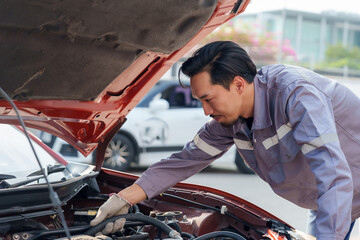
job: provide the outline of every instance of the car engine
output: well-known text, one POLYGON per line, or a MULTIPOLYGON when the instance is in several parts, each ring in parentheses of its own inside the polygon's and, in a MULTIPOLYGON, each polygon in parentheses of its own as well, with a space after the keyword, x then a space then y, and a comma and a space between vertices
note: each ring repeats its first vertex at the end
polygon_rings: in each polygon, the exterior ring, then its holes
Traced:
POLYGON ((98 239, 117 240, 121 239, 132 240, 155 239, 201 240, 212 239, 303 239, 289 226, 275 219, 270 218, 250 206, 235 203, 231 198, 219 195, 186 184, 172 188, 155 198, 146 200, 132 207, 127 214, 113 217, 106 220, 96 226, 91 226, 90 222, 96 215, 98 209, 108 198, 110 193, 117 192, 133 183, 135 178, 115 171, 102 170, 98 176, 92 175, 84 182, 79 182, 74 188, 54 188, 59 192, 64 191, 73 193, 70 198, 62 202, 62 210, 65 216, 67 228, 64 227, 56 209, 45 205, 37 204, 39 200, 31 199, 31 195, 27 194, 27 201, 32 205, 28 207, 11 207, 5 215, 4 209, 0 217, 0 240, 69 239, 66 233, 68 230, 72 240, 83 240, 98 239), (120 231, 106 235, 99 234, 108 222, 112 222, 119 218, 126 218, 125 227, 120 231))

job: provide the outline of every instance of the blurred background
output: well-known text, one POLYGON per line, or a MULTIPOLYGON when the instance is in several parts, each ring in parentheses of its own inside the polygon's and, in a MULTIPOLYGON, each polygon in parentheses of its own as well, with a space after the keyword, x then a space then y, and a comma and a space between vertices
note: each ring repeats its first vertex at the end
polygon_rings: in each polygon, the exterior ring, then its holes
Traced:
POLYGON ((333 76, 338 79, 358 79, 360 75, 360 9, 356 8, 350 0, 337 1, 285 0, 276 0, 272 1, 262 0, 252 0, 248 6, 245 12, 215 31, 205 38, 202 44, 218 40, 230 40, 238 43, 245 48, 258 67, 268 64, 280 63, 300 65, 325 75, 333 76))

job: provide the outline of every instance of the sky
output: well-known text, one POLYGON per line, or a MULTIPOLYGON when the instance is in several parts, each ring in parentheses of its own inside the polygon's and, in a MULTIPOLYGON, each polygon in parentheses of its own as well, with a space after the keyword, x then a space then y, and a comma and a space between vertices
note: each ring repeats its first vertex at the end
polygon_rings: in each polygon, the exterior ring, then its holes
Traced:
POLYGON ((340 0, 342 1, 336 0, 251 0, 247 8, 244 13, 252 13, 271 10, 277 10, 285 8, 287 9, 305 11, 310 12, 321 13, 322 11, 331 10, 342 12, 360 14, 360 9, 358 6, 357 0, 340 0))

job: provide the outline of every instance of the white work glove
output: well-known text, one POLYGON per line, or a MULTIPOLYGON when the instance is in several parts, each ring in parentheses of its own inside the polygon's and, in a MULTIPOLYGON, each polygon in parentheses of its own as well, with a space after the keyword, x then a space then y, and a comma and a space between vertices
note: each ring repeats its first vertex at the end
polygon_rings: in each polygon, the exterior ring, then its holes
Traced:
MULTIPOLYGON (((102 205, 100 207, 98 211, 96 216, 90 223, 91 226, 96 226, 107 218, 128 213, 128 211, 130 207, 130 203, 126 200, 123 199, 123 198, 116 194, 114 194, 102 205)), ((101 232, 95 235, 102 234, 106 235, 110 233, 114 233, 120 230, 124 227, 126 219, 125 218, 121 218, 113 222, 109 222, 101 232)))

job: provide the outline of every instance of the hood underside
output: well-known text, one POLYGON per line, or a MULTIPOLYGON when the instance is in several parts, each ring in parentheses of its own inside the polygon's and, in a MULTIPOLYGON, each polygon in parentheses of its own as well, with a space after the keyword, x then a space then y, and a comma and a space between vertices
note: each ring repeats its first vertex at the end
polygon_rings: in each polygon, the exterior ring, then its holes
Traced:
POLYGON ((160 0, 156 1, 142 0, 121 1, 117 0, 95 1, 84 0, 48 1, 30 1, 8 0, 0 3, 1 36, 0 41, 1 66, 0 79, 2 87, 13 99, 22 101, 34 99, 39 100, 72 100, 89 101, 93 100, 122 72, 136 59, 141 55, 149 51, 169 54, 180 48, 194 36, 210 17, 216 5, 216 1, 208 1, 160 0))
MULTIPOLYGON (((7 93, 17 106, 26 125, 49 132, 64 139, 86 155, 96 148, 99 143, 107 143, 125 121, 125 117, 164 73, 179 59, 212 30, 244 10, 249 1, 223 0, 133 0, 129 1, 119 0, 39 0, 35 1, 17 0, 5 0, 0 2, 0 78, 0 87, 7 93)), ((19 124, 14 109, 0 96, 0 123, 19 124)))

